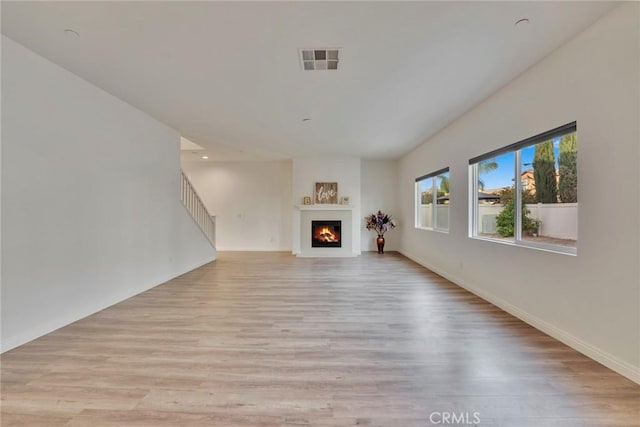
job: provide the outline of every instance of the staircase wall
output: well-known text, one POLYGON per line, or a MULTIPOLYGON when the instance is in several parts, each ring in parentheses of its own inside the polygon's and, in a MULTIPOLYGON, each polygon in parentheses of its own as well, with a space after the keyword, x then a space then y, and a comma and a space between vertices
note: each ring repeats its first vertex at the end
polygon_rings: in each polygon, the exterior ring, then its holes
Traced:
POLYGON ((169 127, 3 36, 2 45, 2 352, 10 349, 148 289, 213 260, 216 253, 180 202, 179 133, 169 127))

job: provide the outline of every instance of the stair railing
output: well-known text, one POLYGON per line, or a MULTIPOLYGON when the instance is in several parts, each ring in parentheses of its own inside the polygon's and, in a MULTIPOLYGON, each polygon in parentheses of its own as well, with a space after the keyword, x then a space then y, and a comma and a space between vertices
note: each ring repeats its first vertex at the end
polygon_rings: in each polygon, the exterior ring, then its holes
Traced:
POLYGON ((215 249, 215 217, 211 216, 204 204, 191 183, 183 171, 181 169, 181 201, 196 223, 215 249))

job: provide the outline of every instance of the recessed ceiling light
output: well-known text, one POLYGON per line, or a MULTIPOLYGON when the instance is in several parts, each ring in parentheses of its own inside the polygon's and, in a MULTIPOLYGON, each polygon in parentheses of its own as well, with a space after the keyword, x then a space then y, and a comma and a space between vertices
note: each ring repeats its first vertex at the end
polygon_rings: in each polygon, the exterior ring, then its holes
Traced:
POLYGON ((517 27, 519 26, 523 27, 530 23, 529 19, 527 18, 521 18, 523 19, 519 19, 514 25, 517 27))
POLYGON ((206 156, 202 156, 202 159, 206 160, 206 159, 210 158, 209 157, 205 155, 206 156))
POLYGON ((69 37, 73 37, 75 38, 80 36, 79 33, 74 30, 70 29, 65 29, 64 32, 65 35, 69 37))

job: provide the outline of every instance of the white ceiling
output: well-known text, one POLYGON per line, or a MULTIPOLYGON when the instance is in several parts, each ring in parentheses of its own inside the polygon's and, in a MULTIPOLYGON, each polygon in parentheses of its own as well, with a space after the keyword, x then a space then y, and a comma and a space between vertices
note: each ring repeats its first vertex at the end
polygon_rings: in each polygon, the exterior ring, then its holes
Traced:
POLYGON ((2 1, 2 33, 171 126, 196 143, 223 157, 240 153, 251 158, 289 158, 328 154, 372 158, 398 158, 425 140, 585 28, 617 4, 608 2, 17 2, 2 1), (339 71, 301 71, 297 49, 311 47, 341 47, 339 71), (516 28, 513 23, 525 16, 531 24, 516 28), (74 29, 81 37, 65 36, 64 29, 74 29))

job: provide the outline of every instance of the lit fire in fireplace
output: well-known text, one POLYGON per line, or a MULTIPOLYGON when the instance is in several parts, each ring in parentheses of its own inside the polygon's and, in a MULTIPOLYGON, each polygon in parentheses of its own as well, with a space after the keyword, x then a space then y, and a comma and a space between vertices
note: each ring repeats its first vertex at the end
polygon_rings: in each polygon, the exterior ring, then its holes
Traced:
POLYGON ((314 237, 321 242, 339 242, 339 236, 336 232, 332 230, 332 227, 318 227, 318 228, 314 237))
POLYGON ((322 247, 337 248, 341 247, 341 221, 323 220, 314 220, 312 223, 312 228, 311 232, 312 238, 312 247, 322 247))

